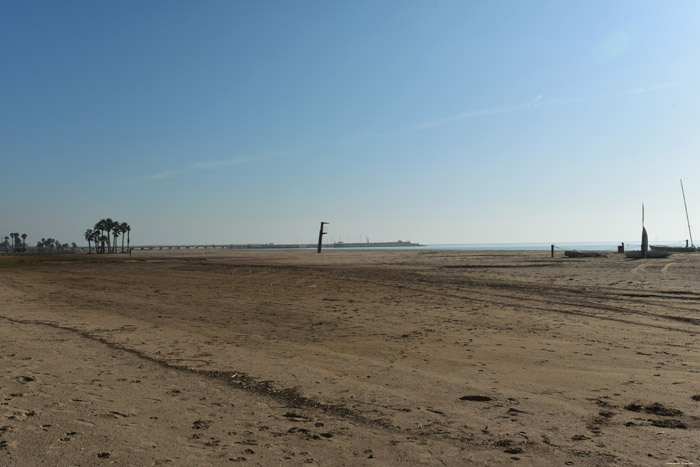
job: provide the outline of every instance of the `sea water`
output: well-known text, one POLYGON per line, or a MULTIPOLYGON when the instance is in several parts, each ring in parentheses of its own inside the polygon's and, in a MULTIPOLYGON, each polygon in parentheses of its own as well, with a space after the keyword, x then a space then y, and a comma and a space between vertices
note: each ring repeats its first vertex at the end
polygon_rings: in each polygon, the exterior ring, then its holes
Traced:
MULTIPOLYGON (((550 251, 552 244, 556 250, 585 250, 606 251, 617 252, 621 242, 562 242, 560 243, 485 243, 463 244, 428 244, 416 247, 388 247, 342 248, 345 249, 359 249, 404 250, 434 250, 457 251, 463 250, 500 251, 531 250, 539 250, 550 251)), ((637 250, 641 249, 641 243, 637 241, 624 242, 626 251, 637 250)), ((674 241, 654 241, 653 245, 685 246, 685 242, 674 241)), ((341 248, 334 248, 329 245, 324 245, 324 249, 333 250, 338 250, 341 248)))
MULTIPOLYGON (((416 248, 422 249, 455 250, 494 250, 498 251, 505 250, 550 250, 553 244, 557 250, 588 250, 611 251, 616 251, 620 243, 604 242, 581 243, 573 242, 564 242, 562 243, 500 243, 478 244, 431 244, 416 248)), ((625 250, 640 249, 640 243, 625 242, 625 250)))
MULTIPOLYGON (((507 251, 528 250, 535 251, 540 250, 549 252, 553 244, 556 251, 573 250, 579 250, 613 252, 617 252, 621 242, 557 242, 553 243, 482 243, 460 244, 426 244, 419 246, 399 246, 351 247, 347 246, 339 247, 328 244, 323 244, 323 250, 333 251, 352 250, 429 250, 462 251, 466 250, 481 251, 507 251)), ((638 241, 624 241, 625 251, 640 250, 642 244, 638 241)), ((650 243, 654 245, 679 246, 685 246, 685 241, 654 241, 650 243)), ((270 245, 266 250, 277 250, 274 245, 270 245)), ((304 250, 315 250, 316 248, 302 248, 304 250)), ((290 248, 283 248, 283 250, 290 250, 290 248)))

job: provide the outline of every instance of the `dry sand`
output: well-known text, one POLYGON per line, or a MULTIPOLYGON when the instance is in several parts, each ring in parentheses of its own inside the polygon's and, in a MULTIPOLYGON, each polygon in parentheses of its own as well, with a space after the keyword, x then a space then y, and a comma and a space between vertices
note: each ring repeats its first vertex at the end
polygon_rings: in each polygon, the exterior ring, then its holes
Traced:
POLYGON ((204 251, 138 252, 133 255, 0 256, 0 465, 303 465, 665 465, 672 462, 700 462, 700 255, 676 254, 664 260, 628 260, 615 253, 606 258, 549 258, 549 252, 383 251, 204 251))

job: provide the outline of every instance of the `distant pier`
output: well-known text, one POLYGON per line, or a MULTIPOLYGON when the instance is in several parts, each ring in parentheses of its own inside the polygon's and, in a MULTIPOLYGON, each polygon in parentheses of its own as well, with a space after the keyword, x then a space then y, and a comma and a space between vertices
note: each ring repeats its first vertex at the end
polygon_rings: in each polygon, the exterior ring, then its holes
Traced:
MULTIPOLYGON (((242 250, 305 249, 314 249, 318 246, 315 244, 279 244, 270 243, 266 244, 201 244, 179 245, 145 245, 132 247, 133 250, 168 250, 227 249, 242 250)), ((334 248, 338 249, 349 248, 355 249, 360 248, 377 248, 416 247, 425 246, 421 244, 400 240, 395 242, 376 242, 354 243, 337 242, 323 245, 324 248, 334 248)))

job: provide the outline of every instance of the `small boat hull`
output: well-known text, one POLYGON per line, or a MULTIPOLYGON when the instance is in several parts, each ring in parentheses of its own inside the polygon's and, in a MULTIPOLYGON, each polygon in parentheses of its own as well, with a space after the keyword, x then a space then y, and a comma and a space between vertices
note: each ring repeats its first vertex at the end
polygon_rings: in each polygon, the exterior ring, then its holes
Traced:
POLYGON ((566 257, 576 258, 591 257, 605 257, 608 256, 604 253, 596 251, 584 251, 570 250, 566 250, 564 253, 566 257))
POLYGON ((664 251, 678 253, 684 253, 697 252, 699 248, 695 247, 679 247, 660 245, 651 245, 650 248, 653 251, 664 251))
MULTIPOLYGON (((669 251, 653 250, 649 250, 646 257, 650 259, 661 258, 665 258, 671 255, 673 253, 669 251)), ((629 251, 625 253, 625 257, 633 259, 639 259, 643 258, 642 251, 636 250, 638 251, 629 251)))

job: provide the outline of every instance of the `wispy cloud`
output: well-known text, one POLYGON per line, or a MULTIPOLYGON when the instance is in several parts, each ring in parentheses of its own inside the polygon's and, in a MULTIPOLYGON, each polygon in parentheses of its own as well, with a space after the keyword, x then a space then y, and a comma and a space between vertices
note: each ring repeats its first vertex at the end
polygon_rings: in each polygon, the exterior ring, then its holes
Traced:
MULTIPOLYGON (((599 98, 611 98, 611 94, 595 96, 568 98, 546 99, 540 94, 530 102, 507 106, 476 110, 469 111, 454 115, 408 126, 403 130, 408 131, 416 131, 446 125, 457 121, 482 117, 507 114, 533 109, 577 104, 599 98)), ((644 94, 648 93, 681 86, 681 82, 669 82, 645 87, 641 87, 630 89, 617 93, 617 96, 624 96, 644 94)))
MULTIPOLYGON (((509 114, 534 109, 563 106, 568 106, 599 99, 609 99, 615 94, 601 94, 595 96, 547 99, 541 93, 531 101, 514 105, 467 111, 454 115, 411 125, 394 131, 367 134, 314 144, 302 149, 282 150, 253 155, 221 159, 202 160, 194 163, 185 168, 165 170, 139 179, 143 181, 149 181, 165 179, 184 173, 199 170, 213 170, 238 165, 294 154, 306 152, 315 148, 340 145, 396 135, 403 132, 420 131, 453 123, 458 121, 483 117, 509 114)), ((645 87, 632 88, 616 93, 618 97, 644 94, 681 86, 681 82, 669 82, 645 87)))
POLYGON ((664 83, 651 86, 647 87, 641 87, 629 89, 618 93, 618 96, 623 96, 643 94, 660 90, 672 88, 681 86, 681 82, 673 82, 669 83, 664 83))
POLYGON ((151 181, 171 178, 174 176, 197 170, 208 170, 224 168, 230 166, 243 164, 252 162, 301 152, 298 150, 281 150, 243 157, 238 157, 226 159, 218 159, 199 161, 190 165, 185 168, 177 169, 169 169, 147 176, 143 177, 138 181, 151 181))
POLYGON ((193 164, 188 169, 217 169, 229 166, 242 164, 292 154, 300 152, 299 150, 281 150, 242 157, 238 157, 227 159, 214 160, 200 161, 193 164))
POLYGON ((478 110, 465 112, 455 115, 412 125, 406 128, 408 130, 418 130, 445 125, 456 121, 492 115, 506 114, 520 111, 537 106, 536 102, 531 102, 531 103, 495 108, 478 110))
POLYGON ((230 159, 218 160, 214 160, 204 161, 198 162, 190 166, 191 169, 215 169, 224 167, 232 165, 240 164, 246 162, 246 160, 241 158, 234 158, 230 159))
POLYGON ((151 175, 149 176, 144 177, 143 180, 156 180, 169 178, 175 175, 180 171, 176 170, 166 170, 151 175))

